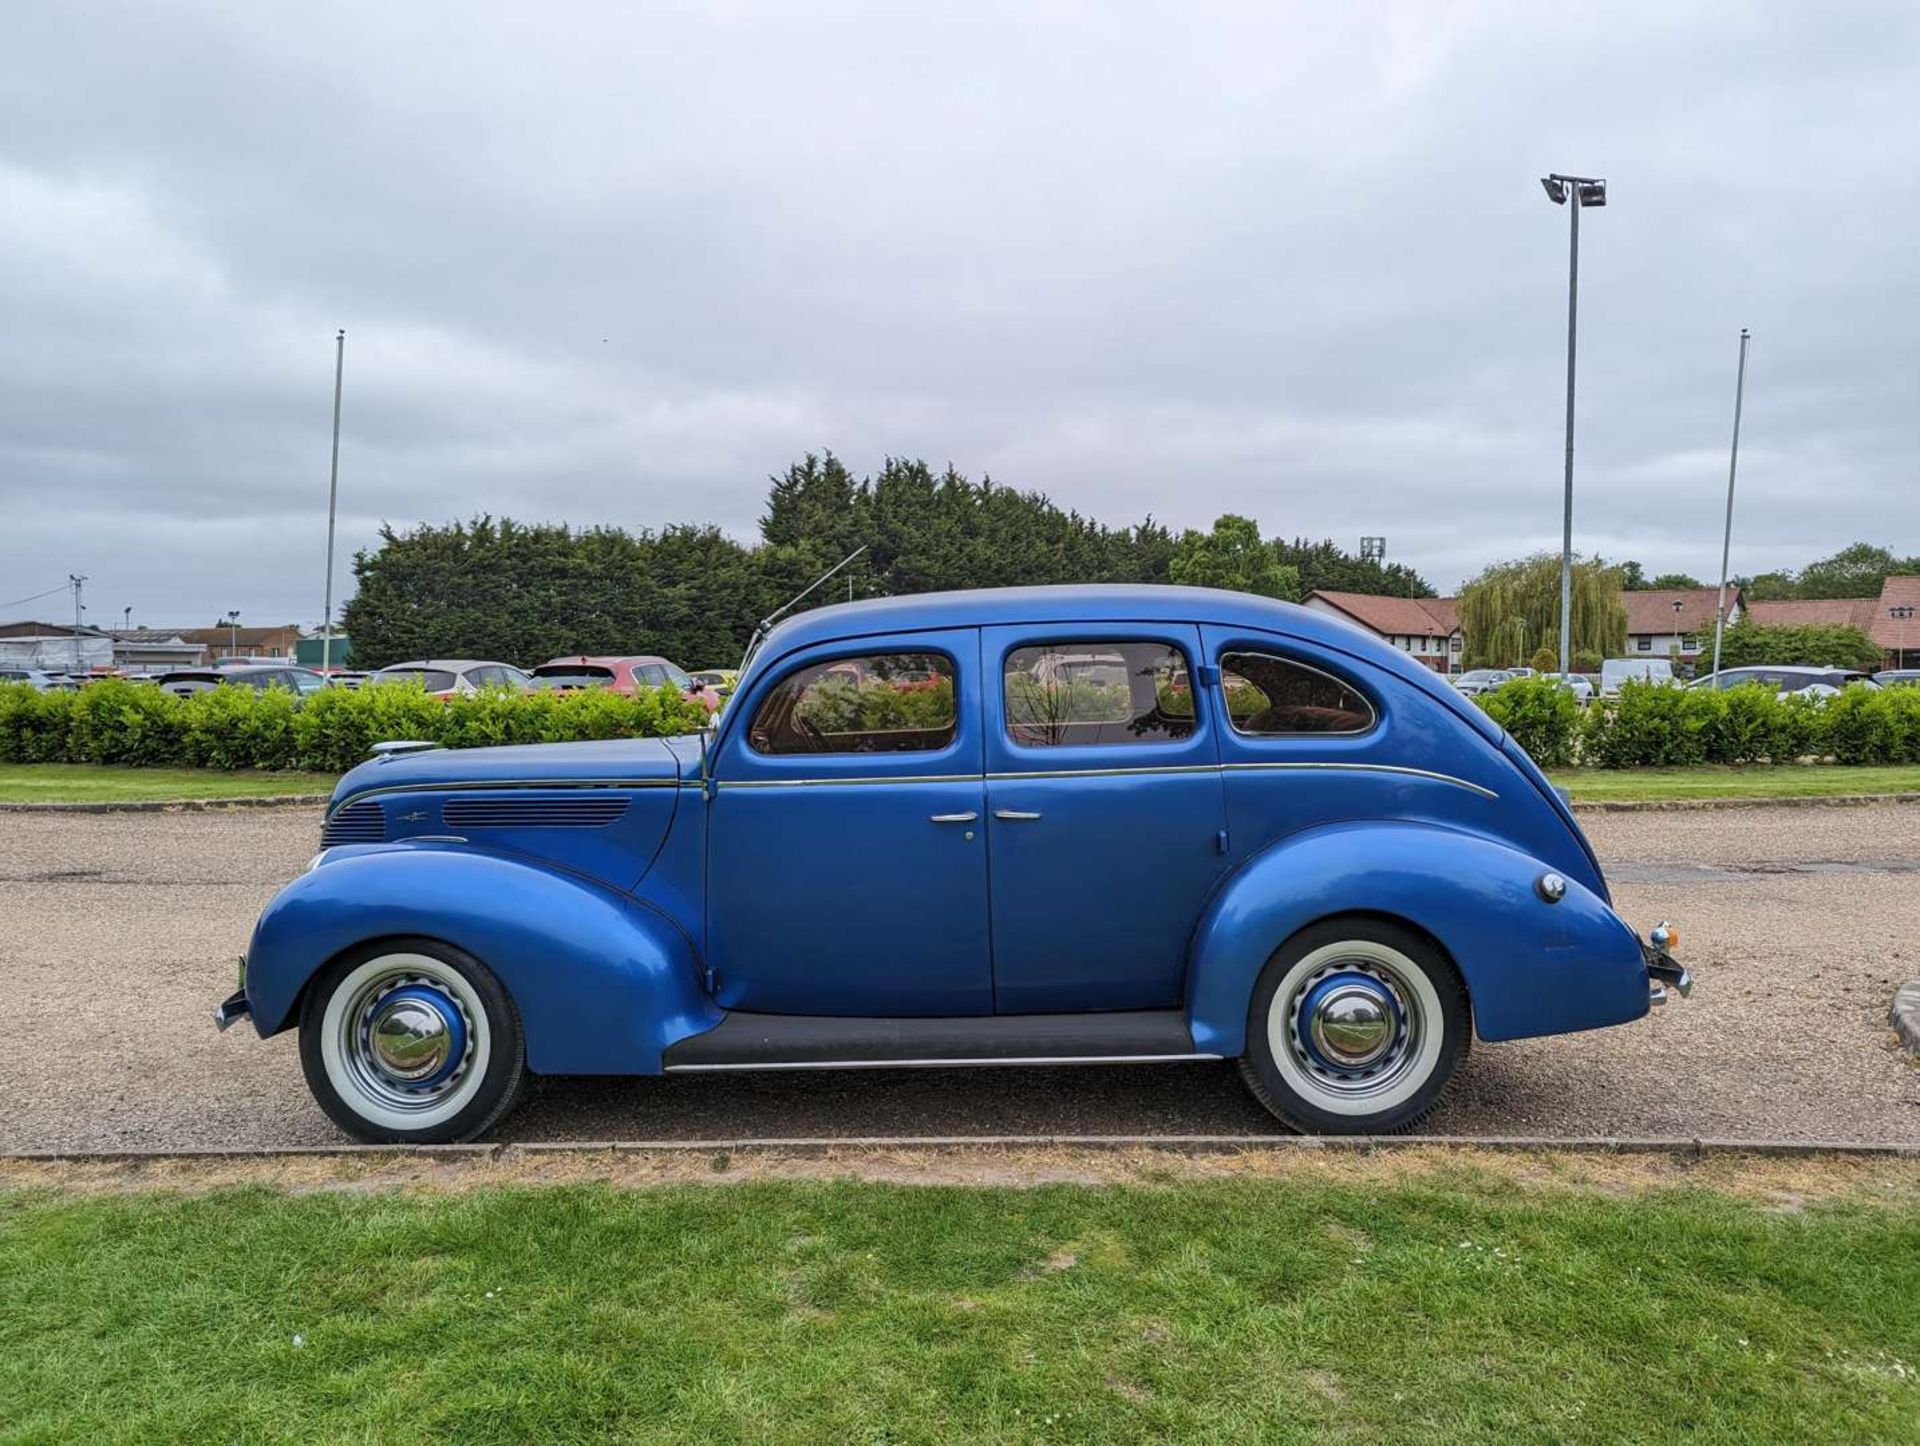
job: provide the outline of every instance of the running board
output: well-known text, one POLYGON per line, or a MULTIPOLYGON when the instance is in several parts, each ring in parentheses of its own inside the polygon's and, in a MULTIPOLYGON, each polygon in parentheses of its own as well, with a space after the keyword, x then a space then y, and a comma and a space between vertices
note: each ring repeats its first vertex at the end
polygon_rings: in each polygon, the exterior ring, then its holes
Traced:
POLYGON ((921 1018, 879 1018, 729 1013, 716 1028, 672 1045, 662 1054, 665 1072, 1160 1063, 1212 1060, 1221 1056, 1196 1051, 1182 1011, 1166 1010, 1076 1014, 921 1018))

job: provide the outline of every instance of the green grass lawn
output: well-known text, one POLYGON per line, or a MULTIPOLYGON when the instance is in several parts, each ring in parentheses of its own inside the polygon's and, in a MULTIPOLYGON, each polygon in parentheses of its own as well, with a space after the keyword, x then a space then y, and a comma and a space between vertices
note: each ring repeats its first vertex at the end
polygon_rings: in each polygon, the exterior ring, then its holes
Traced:
POLYGON ((1920 1208, 1859 1195, 1784 1208, 1693 1188, 1634 1194, 1387 1173, 1371 1180, 1292 1178, 1010 1188, 773 1181, 623 1190, 593 1184, 412 1193, 0 1194, 0 1437, 28 1439, 888 1441, 1063 1440, 1907 1440, 1920 1430, 1920 1208))
POLYGON ((1553 783, 1569 789, 1575 802, 1717 798, 1758 798, 1920 792, 1920 766, 1847 767, 1834 765, 1810 765, 1618 770, 1564 769, 1550 772, 1553 783))
POLYGON ((108 802, 234 798, 329 793, 337 779, 333 775, 297 772, 224 771, 189 768, 140 768, 97 765, 36 764, 0 764, 0 802, 108 802))

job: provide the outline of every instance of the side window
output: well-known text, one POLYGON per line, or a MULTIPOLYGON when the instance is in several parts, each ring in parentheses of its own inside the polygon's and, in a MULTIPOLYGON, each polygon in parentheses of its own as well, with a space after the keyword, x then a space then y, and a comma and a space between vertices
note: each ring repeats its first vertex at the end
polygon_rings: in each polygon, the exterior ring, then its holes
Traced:
POLYGON ((638 680, 641 685, 649 687, 657 687, 667 681, 666 670, 659 664, 646 664, 639 667, 637 671, 638 680))
POLYGON ((748 730, 748 742, 755 751, 768 754, 863 754, 938 750, 956 737, 955 678, 952 660, 941 654, 900 652, 845 658, 799 668, 778 682, 761 704, 748 730))
POLYGON ((1195 726, 1194 702, 1187 659, 1180 649, 1163 642, 1057 642, 1016 649, 1007 656, 1004 672, 1005 723, 1009 737, 1018 744, 1036 746, 1129 744, 1175 741, 1191 736, 1195 726))
POLYGON ((1220 660, 1229 721, 1238 734, 1261 737, 1362 733, 1373 727, 1377 717, 1369 701, 1354 688, 1327 673, 1276 655, 1256 652, 1228 652, 1220 660))

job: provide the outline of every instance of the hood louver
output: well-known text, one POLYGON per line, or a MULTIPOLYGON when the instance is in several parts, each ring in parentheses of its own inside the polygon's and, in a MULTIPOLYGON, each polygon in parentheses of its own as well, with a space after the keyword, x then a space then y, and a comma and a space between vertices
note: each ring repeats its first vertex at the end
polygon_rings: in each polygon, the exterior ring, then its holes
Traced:
POLYGON ((323 848, 339 845, 383 842, 386 836, 385 817, 379 803, 370 800, 349 804, 329 817, 324 824, 321 842, 323 848))
POLYGON ((627 811, 630 800, 622 795, 561 798, 464 798, 448 800, 442 807, 443 824, 452 829, 545 828, 600 828, 611 824, 627 811))

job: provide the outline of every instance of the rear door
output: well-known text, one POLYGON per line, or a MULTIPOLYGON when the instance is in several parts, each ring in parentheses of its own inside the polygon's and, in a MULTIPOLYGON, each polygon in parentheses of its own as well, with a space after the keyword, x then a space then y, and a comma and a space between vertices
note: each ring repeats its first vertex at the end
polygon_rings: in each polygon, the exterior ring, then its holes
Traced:
POLYGON ((1193 670, 1200 657, 1198 628, 1180 623, 982 628, 995 1009, 1004 1014, 1167 1008, 1179 1006, 1190 935, 1208 891, 1225 867, 1224 804, 1213 718, 1193 670))

